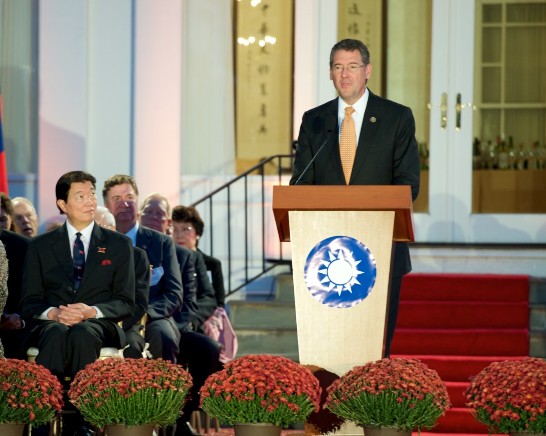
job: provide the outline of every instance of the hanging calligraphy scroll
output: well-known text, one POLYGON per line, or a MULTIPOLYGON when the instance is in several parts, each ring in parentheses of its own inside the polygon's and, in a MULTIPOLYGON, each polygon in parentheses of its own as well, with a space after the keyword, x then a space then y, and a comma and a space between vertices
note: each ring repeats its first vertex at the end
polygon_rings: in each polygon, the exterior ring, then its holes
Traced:
POLYGON ((338 0, 338 40, 349 38, 361 40, 369 49, 372 68, 372 76, 368 83, 368 87, 375 93, 381 95, 385 95, 383 86, 385 73, 384 68, 384 37, 383 32, 384 0, 338 0))
POLYGON ((293 0, 240 0, 235 2, 236 56, 236 133, 237 155, 237 174, 247 169, 266 157, 277 154, 291 154, 292 124, 293 57, 293 0))

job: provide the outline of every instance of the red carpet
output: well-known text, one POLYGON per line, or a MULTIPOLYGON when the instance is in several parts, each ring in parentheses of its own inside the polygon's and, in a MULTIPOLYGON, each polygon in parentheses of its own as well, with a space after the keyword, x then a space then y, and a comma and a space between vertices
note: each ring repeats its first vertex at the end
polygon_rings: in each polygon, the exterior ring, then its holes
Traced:
POLYGON ((448 386, 452 407, 430 433, 421 433, 422 435, 439 436, 443 434, 487 434, 487 427, 477 422, 465 405, 464 391, 469 384, 469 379, 492 362, 507 359, 519 359, 529 355, 529 277, 516 275, 415 274, 409 274, 403 281, 398 322, 392 346, 392 357, 406 356, 418 358, 437 371, 448 386))

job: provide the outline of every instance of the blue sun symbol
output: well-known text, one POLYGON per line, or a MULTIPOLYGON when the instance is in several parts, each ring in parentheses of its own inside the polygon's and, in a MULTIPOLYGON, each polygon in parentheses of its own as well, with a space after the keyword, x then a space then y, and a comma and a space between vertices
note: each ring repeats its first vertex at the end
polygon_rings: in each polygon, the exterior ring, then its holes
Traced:
POLYGON ((358 264, 362 261, 354 259, 352 252, 346 252, 342 249, 338 249, 337 257, 333 251, 328 251, 329 260, 323 259, 320 263, 326 267, 317 271, 325 276, 320 281, 327 286, 328 292, 337 292, 339 296, 344 290, 352 293, 352 286, 356 284, 361 285, 357 278, 359 274, 364 274, 364 272, 357 269, 358 264))
POLYGON ((337 308, 346 308, 355 306, 368 297, 374 286, 377 273, 375 258, 368 248, 361 242, 351 237, 345 236, 333 236, 319 241, 308 254, 304 269, 304 277, 305 283, 312 296, 323 304, 337 308))

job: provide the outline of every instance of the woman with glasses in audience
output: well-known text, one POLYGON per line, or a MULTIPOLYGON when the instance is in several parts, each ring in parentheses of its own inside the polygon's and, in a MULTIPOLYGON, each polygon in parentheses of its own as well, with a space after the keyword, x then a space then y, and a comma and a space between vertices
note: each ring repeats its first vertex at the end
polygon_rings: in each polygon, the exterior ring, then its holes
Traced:
POLYGON ((204 223, 198 211, 193 207, 189 207, 180 205, 173 208, 172 214, 173 238, 177 244, 198 252, 200 253, 204 261, 211 280, 218 306, 225 307, 225 294, 224 281, 221 262, 216 258, 203 253, 198 247, 198 242, 204 231, 204 223))

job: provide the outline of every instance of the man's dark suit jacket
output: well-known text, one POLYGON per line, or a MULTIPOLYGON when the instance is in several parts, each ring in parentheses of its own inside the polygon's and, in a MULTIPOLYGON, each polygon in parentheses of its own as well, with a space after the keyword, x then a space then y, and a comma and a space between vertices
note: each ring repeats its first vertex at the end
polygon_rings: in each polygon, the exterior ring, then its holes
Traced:
MULTIPOLYGON (((370 92, 361 130, 349 185, 411 185, 413 201, 417 198, 419 190, 420 168, 418 149, 415 137, 415 122, 410 108, 377 96, 370 92)), ((293 173, 290 184, 307 185, 346 185, 341 163, 339 148, 338 98, 308 111, 304 114, 299 134, 293 173), (327 131, 328 126, 337 126, 331 133, 327 131), (316 157, 312 164, 305 169, 315 155, 316 157), (317 156, 319 149, 324 142, 324 147, 317 156)), ((408 245, 404 243, 395 243, 393 275, 401 276, 411 271, 411 264, 408 245)))
POLYGON ((152 284, 150 288, 148 306, 148 323, 155 320, 168 318, 172 316, 181 309, 183 301, 183 293, 181 277, 173 240, 169 236, 146 227, 139 225, 136 238, 136 246, 143 249, 146 253, 152 270, 152 284), (154 277, 160 279, 154 284, 154 277))
POLYGON ((122 326, 126 336, 128 346, 124 350, 124 357, 141 358, 146 342, 143 333, 145 327, 145 323, 141 322, 142 318, 147 312, 149 293, 151 271, 146 252, 142 249, 137 247, 133 247, 134 253, 135 283, 135 312, 131 317, 123 321, 122 326))
POLYGON ((184 286, 184 301, 182 311, 175 316, 175 320, 180 330, 185 331, 189 330, 200 331, 204 321, 212 315, 217 306, 215 295, 207 273, 205 264, 198 251, 193 251, 185 247, 176 245, 176 251, 184 286))
POLYGON ((140 322, 142 318, 147 312, 149 294, 150 280, 150 265, 145 251, 137 247, 133 247, 134 251, 135 283, 135 310, 133 314, 130 318, 124 320, 122 325, 124 330, 126 331, 132 327, 136 327, 136 332, 140 331, 140 322))
MULTIPOLYGON (((37 320, 41 314, 49 308, 70 303, 84 303, 90 306, 96 306, 104 316, 101 320, 115 323, 133 315, 135 300, 135 271, 131 240, 125 236, 113 231, 102 228, 95 224, 93 228, 81 284, 78 290, 74 290, 73 263, 70 250, 67 228, 65 224, 59 228, 38 236, 30 242, 27 253, 23 282, 22 311, 25 318, 37 320)), ((120 327, 114 324, 119 336, 120 345, 123 345, 125 337, 120 327)))

